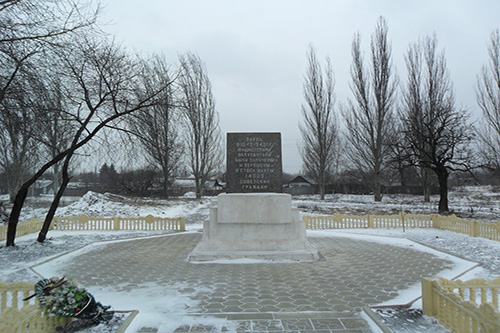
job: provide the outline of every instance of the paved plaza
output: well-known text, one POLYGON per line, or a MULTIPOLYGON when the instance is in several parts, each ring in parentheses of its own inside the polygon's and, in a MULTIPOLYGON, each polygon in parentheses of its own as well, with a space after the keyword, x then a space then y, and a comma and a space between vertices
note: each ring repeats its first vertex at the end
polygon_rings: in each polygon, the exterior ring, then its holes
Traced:
MULTIPOLYGON (((321 252, 321 261, 311 263, 195 264, 186 262, 186 257, 201 239, 201 233, 181 233, 169 235, 115 242, 93 249, 70 262, 64 269, 66 276, 77 276, 80 283, 85 286, 113 287, 124 293, 153 285, 173 289, 189 298, 195 304, 181 310, 181 314, 193 317, 193 323, 176 327, 175 332, 212 332, 223 331, 252 332, 371 332, 370 328, 360 315, 364 306, 377 304, 396 298, 398 291, 420 282, 421 277, 434 275, 441 271, 452 267, 452 262, 412 249, 347 238, 309 237, 310 242, 321 252), (204 324, 202 319, 209 317, 221 318, 221 325, 204 324)), ((165 321, 178 315, 175 311, 165 309, 165 321)), ((144 327, 139 332, 159 332, 158 327, 144 327)))

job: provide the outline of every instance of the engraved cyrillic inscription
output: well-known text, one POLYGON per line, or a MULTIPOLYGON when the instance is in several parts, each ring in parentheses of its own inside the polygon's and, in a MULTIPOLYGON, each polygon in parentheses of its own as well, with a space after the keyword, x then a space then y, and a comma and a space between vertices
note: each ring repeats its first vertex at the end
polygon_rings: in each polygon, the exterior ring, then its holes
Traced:
POLYGON ((227 133, 227 181, 226 190, 229 193, 254 192, 282 192, 282 184, 281 137, 280 133, 227 133))

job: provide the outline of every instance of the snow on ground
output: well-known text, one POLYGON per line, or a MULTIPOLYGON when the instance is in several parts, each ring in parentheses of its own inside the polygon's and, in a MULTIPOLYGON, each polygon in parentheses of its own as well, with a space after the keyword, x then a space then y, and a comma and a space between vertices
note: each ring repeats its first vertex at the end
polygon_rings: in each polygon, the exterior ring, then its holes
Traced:
MULTIPOLYGON (((308 235, 314 237, 348 237, 363 240, 385 242, 398 246, 411 246, 423 251, 435 251, 408 241, 410 240, 446 253, 434 252, 446 258, 447 253, 466 259, 460 264, 457 260, 458 270, 467 270, 470 266, 465 260, 481 263, 481 267, 472 270, 460 278, 464 280, 475 278, 493 279, 500 275, 500 242, 477 238, 446 231, 433 229, 351 229, 330 231, 308 231, 308 235)), ((203 221, 209 217, 209 207, 214 204, 214 198, 161 200, 145 198, 128 198, 107 194, 90 193, 81 198, 67 198, 64 207, 59 208, 56 215, 61 216, 76 216, 84 214, 91 216, 109 217, 114 216, 133 217, 151 215, 163 217, 185 216, 187 230, 201 230, 203 221)), ((17 239, 15 248, 0 248, 0 280, 9 282, 21 280, 35 282, 41 279, 30 267, 67 252, 80 249, 86 245, 107 240, 114 240, 159 234, 152 232, 69 232, 51 231, 48 235, 49 239, 43 245, 36 242, 36 234, 28 235, 17 239)), ((382 203, 374 203, 371 196, 344 195, 334 194, 321 201, 315 196, 293 198, 293 204, 300 209, 302 214, 333 214, 337 212, 348 214, 367 214, 398 213, 404 210, 414 213, 435 213, 436 198, 433 198, 431 204, 423 203, 420 197, 412 196, 385 196, 382 203)), ((160 312, 164 312, 165 306, 172 308, 170 312, 177 314, 172 325, 181 325, 192 319, 179 309, 179 304, 191 304, 185 294, 150 285, 146 294, 142 288, 140 293, 133 293, 120 294, 107 289, 91 290, 104 304, 125 304, 125 298, 141 299, 141 315, 134 320, 134 327, 147 326, 160 321, 158 317, 160 312), (168 303, 159 304, 155 300, 158 293, 166 293, 162 299, 169 299, 168 303)), ((472 214, 475 218, 496 221, 500 215, 500 193, 482 187, 469 189, 464 188, 450 194, 452 209, 462 208, 461 215, 472 214)), ((23 218, 43 217, 50 201, 32 200, 23 211, 23 218)), ((404 300, 413 300, 419 296, 420 288, 415 288, 400 292, 399 298, 386 303, 395 304, 400 303, 404 300)), ((446 277, 455 277, 459 271, 448 272, 446 277)))
MULTIPOLYGON (((324 201, 319 200, 318 196, 300 196, 294 197, 294 204, 303 212, 307 214, 311 213, 315 214, 332 215, 336 213, 357 215, 370 214, 398 214, 404 211, 415 214, 427 214, 436 213, 440 196, 435 195, 431 197, 431 202, 424 202, 422 196, 399 194, 388 194, 384 195, 381 202, 373 202, 373 195, 335 194, 331 194, 326 196, 324 201)), ((488 221, 498 221, 500 214, 500 187, 488 186, 464 186, 449 192, 449 205, 450 211, 460 217, 488 221)))
MULTIPOLYGON (((84 214, 91 216, 108 217, 114 216, 131 217, 144 216, 149 214, 160 217, 169 217, 186 216, 189 223, 197 222, 201 226, 199 219, 209 214, 207 209, 215 199, 214 197, 204 197, 201 201, 191 198, 158 199, 152 198, 130 198, 118 195, 89 192, 81 198, 75 197, 63 197, 61 205, 56 212, 56 216, 76 216, 84 214)), ((328 215, 337 213, 348 214, 398 214, 404 211, 416 214, 426 214, 435 213, 438 205, 439 196, 431 196, 431 203, 424 202, 422 196, 399 194, 385 194, 381 202, 375 203, 372 195, 334 194, 329 194, 322 202, 317 195, 311 196, 297 196, 293 198, 293 204, 300 209, 303 214, 315 214, 328 215)), ((500 186, 463 186, 449 192, 449 206, 451 211, 461 217, 494 222, 500 220, 500 186)), ((21 220, 25 220, 31 217, 43 218, 51 201, 51 195, 37 198, 28 198, 26 206, 22 211, 21 220)), ((6 206, 7 197, 2 200, 6 206)))

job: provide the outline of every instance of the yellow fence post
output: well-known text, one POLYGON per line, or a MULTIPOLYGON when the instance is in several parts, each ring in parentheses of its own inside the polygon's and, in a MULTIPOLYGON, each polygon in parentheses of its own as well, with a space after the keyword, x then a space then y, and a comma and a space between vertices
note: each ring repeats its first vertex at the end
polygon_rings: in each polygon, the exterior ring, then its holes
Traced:
POLYGON ((154 223, 153 225, 154 219, 154 217, 150 214, 148 214, 145 218, 145 224, 143 228, 143 229, 148 230, 156 230, 154 223))
POLYGON ((428 277, 423 277, 421 282, 422 294, 422 301, 423 313, 424 315, 433 316, 435 315, 434 311, 435 311, 434 307, 433 290, 433 284, 434 282, 432 278, 428 277))
MULTIPOLYGON (((305 215, 307 216, 304 216, 304 220, 306 229, 310 229, 309 222, 309 216, 305 215)), ((500 225, 500 222, 499 223, 500 225)))
POLYGON ((432 227, 438 229, 440 228, 441 221, 440 220, 440 215, 436 214, 432 214, 432 227))
POLYGON ((185 227, 185 219, 186 218, 182 217, 180 219, 180 231, 184 231, 186 230, 185 227))
POLYGON ((477 221, 472 221, 471 226, 471 231, 472 235, 471 236, 475 237, 479 236, 479 225, 477 221))
POLYGON ((496 312, 498 316, 498 311, 497 313, 495 309, 490 303, 485 303, 487 304, 481 304, 480 308, 479 309, 481 319, 481 323, 480 324, 482 329, 484 329, 484 332, 500 332, 500 321, 496 320, 495 316, 496 312))
POLYGON ((114 217, 116 218, 113 218, 113 229, 116 230, 120 230, 120 219, 118 217, 114 217))
POLYGON ((368 218, 368 228, 374 228, 374 215, 369 215, 368 218))

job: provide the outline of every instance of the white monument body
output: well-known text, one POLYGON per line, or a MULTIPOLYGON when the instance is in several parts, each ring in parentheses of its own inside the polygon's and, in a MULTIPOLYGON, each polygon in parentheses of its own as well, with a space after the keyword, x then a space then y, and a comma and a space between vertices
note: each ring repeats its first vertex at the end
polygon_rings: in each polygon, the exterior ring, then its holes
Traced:
POLYGON ((274 261, 315 261, 319 259, 318 251, 307 241, 305 225, 299 216, 299 211, 291 206, 291 195, 281 193, 281 141, 279 133, 228 133, 227 147, 227 191, 232 193, 219 194, 216 205, 210 209, 210 220, 204 222, 202 240, 189 255, 188 262, 202 262, 229 259, 260 259, 274 261))

